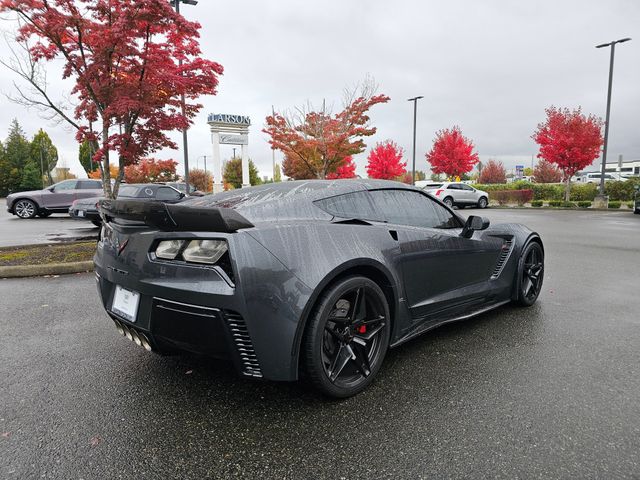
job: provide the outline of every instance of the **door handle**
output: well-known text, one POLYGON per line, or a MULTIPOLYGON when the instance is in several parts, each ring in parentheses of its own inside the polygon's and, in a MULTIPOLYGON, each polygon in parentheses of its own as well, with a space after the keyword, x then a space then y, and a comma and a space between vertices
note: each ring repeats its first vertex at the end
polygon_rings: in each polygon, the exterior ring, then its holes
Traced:
POLYGON ((389 230, 389 233, 394 240, 397 241, 398 241, 398 236, 397 231, 393 230, 389 230))

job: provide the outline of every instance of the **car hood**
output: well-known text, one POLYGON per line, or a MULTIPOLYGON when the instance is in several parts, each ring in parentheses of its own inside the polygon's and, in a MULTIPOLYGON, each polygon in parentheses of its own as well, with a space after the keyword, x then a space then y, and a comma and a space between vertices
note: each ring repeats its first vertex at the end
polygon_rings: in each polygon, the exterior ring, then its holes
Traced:
POLYGON ((44 190, 35 190, 33 191, 23 191, 11 193, 12 194, 7 195, 7 199, 11 199, 15 198, 19 196, 24 196, 33 198, 34 197, 40 196, 43 194, 44 190))

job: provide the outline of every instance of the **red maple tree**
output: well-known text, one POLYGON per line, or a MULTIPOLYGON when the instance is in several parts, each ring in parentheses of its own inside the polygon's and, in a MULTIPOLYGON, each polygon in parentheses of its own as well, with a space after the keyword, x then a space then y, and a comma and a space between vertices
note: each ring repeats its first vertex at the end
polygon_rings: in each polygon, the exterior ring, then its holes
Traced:
POLYGON ((457 125, 450 129, 444 129, 437 132, 432 149, 426 155, 427 160, 431 165, 431 169, 434 174, 444 174, 450 177, 459 177, 472 170, 474 166, 479 160, 478 154, 473 152, 474 146, 471 140, 465 137, 457 125))
POLYGON ((368 161, 366 168, 368 176, 375 179, 395 179, 403 175, 406 171, 406 162, 402 162, 404 150, 391 140, 386 141, 377 143, 373 149, 369 152, 368 161))
POLYGON ((74 78, 75 84, 71 93, 78 98, 74 116, 82 122, 77 134, 78 141, 99 142, 93 160, 101 162, 104 180, 108 177, 110 170, 110 150, 117 153, 120 173, 112 190, 110 181, 103 182, 106 196, 115 197, 126 166, 135 163, 147 154, 165 147, 178 148, 165 132, 186 128, 203 105, 188 101, 204 94, 214 94, 223 68, 217 63, 202 58, 198 40, 200 25, 177 14, 166 0, 84 0, 80 2, 69 0, 0 0, 0 12, 14 11, 21 22, 17 37, 19 41, 36 40, 30 52, 35 61, 46 61, 61 57, 64 61, 63 76, 74 78), (185 114, 181 114, 181 94, 186 97, 185 114), (99 126, 98 132, 87 126, 96 122, 99 126))
POLYGON ((599 156, 603 140, 601 131, 603 123, 601 119, 593 115, 585 116, 579 107, 573 110, 551 106, 545 110, 547 117, 543 123, 538 124, 537 128, 532 137, 539 146, 538 157, 557 165, 562 172, 565 185, 565 200, 569 202, 570 190, 570 179, 577 172, 591 164, 599 156))
POLYGON ((478 181, 481 184, 499 184, 506 183, 506 172, 503 163, 492 159, 485 164, 479 176, 478 181))
POLYGON ((128 183, 166 182, 177 180, 176 169, 178 162, 171 160, 157 160, 150 158, 145 158, 140 160, 137 164, 125 166, 124 180, 128 183))
POLYGON ((322 108, 315 110, 310 104, 298 108, 292 113, 274 113, 266 118, 266 125, 263 131, 269 135, 272 148, 280 150, 284 153, 283 170, 284 174, 295 179, 304 179, 313 178, 324 179, 339 168, 348 157, 363 152, 366 146, 362 138, 375 134, 376 128, 369 125, 368 111, 373 105, 389 102, 389 96, 375 94, 376 86, 371 82, 365 82, 361 89, 346 91, 342 110, 334 115, 324 101, 322 108))
POLYGON ((541 158, 533 171, 533 177, 536 183, 559 183, 562 178, 562 172, 553 164, 541 158))
POLYGON ((352 156, 347 156, 344 160, 341 166, 338 167, 335 172, 330 173, 325 177, 330 180, 337 179, 347 179, 356 178, 356 165, 354 161, 352 156))

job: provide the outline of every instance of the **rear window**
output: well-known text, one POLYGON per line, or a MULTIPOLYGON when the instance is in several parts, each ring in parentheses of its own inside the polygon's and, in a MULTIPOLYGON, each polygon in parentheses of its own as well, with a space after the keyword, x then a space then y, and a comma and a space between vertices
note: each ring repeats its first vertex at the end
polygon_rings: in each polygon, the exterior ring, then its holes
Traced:
POLYGON ((137 197, 140 187, 136 187, 128 185, 121 185, 118 192, 118 197, 132 198, 137 197))
POLYGON ((441 188, 443 184, 441 183, 433 183, 431 184, 427 184, 424 188, 425 190, 432 189, 436 189, 441 188))
POLYGON ((366 191, 360 191, 336 196, 318 200, 314 203, 320 208, 331 215, 348 219, 359 219, 374 220, 380 215, 375 212, 374 207, 369 195, 366 191))

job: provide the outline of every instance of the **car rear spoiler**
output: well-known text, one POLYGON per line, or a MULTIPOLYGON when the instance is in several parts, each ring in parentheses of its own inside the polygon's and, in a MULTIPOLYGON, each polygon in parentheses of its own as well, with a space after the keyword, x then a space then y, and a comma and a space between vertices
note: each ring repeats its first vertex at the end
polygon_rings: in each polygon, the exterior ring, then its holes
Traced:
POLYGON ((124 200, 112 200, 104 199, 99 202, 99 208, 102 219, 107 223, 114 218, 146 223, 146 225, 168 231, 210 231, 231 233, 241 229, 254 227, 254 225, 233 209, 211 207, 207 208, 176 204, 168 204, 156 201, 130 199, 124 200))

